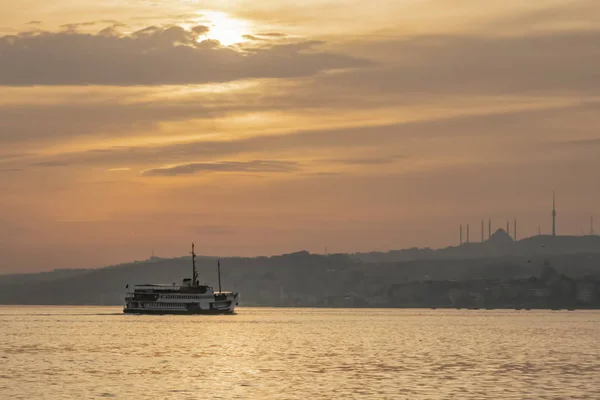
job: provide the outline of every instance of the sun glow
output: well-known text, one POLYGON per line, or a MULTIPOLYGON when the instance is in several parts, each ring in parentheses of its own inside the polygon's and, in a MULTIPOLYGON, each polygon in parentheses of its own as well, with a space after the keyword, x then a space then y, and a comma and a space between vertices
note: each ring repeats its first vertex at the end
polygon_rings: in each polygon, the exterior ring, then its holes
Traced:
POLYGON ((249 27, 247 22, 239 19, 234 18, 223 12, 209 11, 201 12, 202 16, 198 22, 207 25, 210 30, 203 38, 206 39, 218 40, 223 45, 227 46, 246 41, 244 35, 249 33, 249 27))

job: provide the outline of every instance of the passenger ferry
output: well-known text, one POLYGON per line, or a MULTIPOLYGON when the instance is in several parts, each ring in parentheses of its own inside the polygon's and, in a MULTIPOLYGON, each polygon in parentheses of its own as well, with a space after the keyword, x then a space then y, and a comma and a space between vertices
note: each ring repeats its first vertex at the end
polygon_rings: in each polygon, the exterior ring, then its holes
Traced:
POLYGON ((239 301, 239 294, 235 292, 225 292, 221 290, 220 267, 220 261, 218 266, 219 291, 215 293, 212 286, 199 284, 195 261, 194 245, 192 242, 192 278, 183 279, 182 285, 154 284, 126 285, 124 313, 144 314, 232 314, 239 301))

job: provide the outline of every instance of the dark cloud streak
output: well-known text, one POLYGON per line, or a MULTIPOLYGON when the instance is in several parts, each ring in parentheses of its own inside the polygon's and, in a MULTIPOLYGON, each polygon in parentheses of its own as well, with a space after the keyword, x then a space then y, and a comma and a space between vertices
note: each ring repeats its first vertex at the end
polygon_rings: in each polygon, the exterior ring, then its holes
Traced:
POLYGON ((330 91, 354 92, 384 95, 396 94, 461 95, 531 95, 555 93, 571 94, 575 92, 594 95, 600 93, 600 76, 598 69, 600 58, 598 47, 600 40, 600 31, 586 31, 550 32, 537 35, 480 37, 441 35, 379 41, 367 41, 351 44, 350 52, 388 60, 373 68, 354 70, 344 74, 322 76, 318 84, 330 91))
POLYGON ((75 31, 79 26, 96 23, 89 23, 64 25, 69 31, 56 33, 42 32, 0 37, 0 85, 147 85, 225 82, 249 78, 277 78, 309 76, 324 70, 349 68, 369 65, 367 61, 349 56, 320 51, 316 49, 320 42, 311 41, 289 44, 274 45, 246 52, 221 46, 215 41, 198 41, 199 36, 207 32, 207 26, 197 26, 187 30, 178 26, 148 27, 124 37, 105 30, 98 34, 86 34, 75 31))
MULTIPOLYGON (((118 147, 108 148, 101 151, 92 151, 64 154, 53 159, 40 161, 45 163, 53 162, 65 165, 129 165, 154 163, 183 165, 178 169, 168 171, 148 172, 147 174, 167 174, 193 172, 195 168, 208 170, 219 167, 185 166, 190 157, 197 161, 250 153, 268 152, 308 149, 373 149, 373 145, 382 150, 396 149, 397 145, 411 139, 429 140, 450 137, 458 140, 473 137, 504 137, 509 134, 521 135, 525 132, 538 132, 542 130, 548 134, 552 133, 545 122, 550 118, 561 118, 568 121, 580 112, 594 113, 600 109, 600 103, 591 102, 568 107, 471 115, 368 127, 350 127, 333 129, 296 131, 288 134, 260 136, 231 141, 204 141, 156 146, 118 147)), ((330 159, 324 161, 351 164, 373 164, 391 162, 402 156, 386 156, 340 159, 330 159)), ((554 132, 561 135, 564 129, 558 126, 554 132)))
POLYGON ((396 162, 397 160, 407 158, 406 156, 399 155, 395 155, 389 156, 387 155, 383 155, 379 157, 351 158, 343 159, 336 159, 326 160, 324 161, 335 163, 350 165, 377 165, 390 164, 396 162))
POLYGON ((207 173, 214 172, 290 172, 298 170, 298 163, 293 162, 266 160, 255 160, 246 162, 231 161, 211 162, 195 162, 151 169, 143 171, 141 175, 148 176, 169 176, 188 175, 203 172, 207 173))

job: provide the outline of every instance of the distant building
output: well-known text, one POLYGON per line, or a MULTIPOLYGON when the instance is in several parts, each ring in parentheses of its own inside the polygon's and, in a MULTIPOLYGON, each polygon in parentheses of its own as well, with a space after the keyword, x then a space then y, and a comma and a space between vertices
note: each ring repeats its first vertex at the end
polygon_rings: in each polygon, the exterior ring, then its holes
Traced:
POLYGON ((585 303, 591 303, 594 298, 594 284, 591 282, 578 282, 576 289, 576 297, 578 302, 585 303))

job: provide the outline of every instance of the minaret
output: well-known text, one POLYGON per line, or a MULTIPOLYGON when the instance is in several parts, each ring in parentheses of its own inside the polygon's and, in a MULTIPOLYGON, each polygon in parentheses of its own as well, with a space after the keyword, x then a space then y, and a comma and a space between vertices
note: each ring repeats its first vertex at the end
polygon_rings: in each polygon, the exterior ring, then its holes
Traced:
POLYGON ((484 242, 484 220, 481 220, 481 242, 484 242))
POLYGON ((506 226, 506 232, 510 238, 510 225, 508 220, 507 219, 506 226))
POLYGON ((468 223, 467 225, 467 232, 466 230, 467 238, 467 243, 470 243, 469 231, 469 227, 470 227, 468 223))
POLYGON ((490 239, 492 234, 491 219, 491 217, 488 222, 488 239, 490 239))
POLYGON ((461 223, 460 228, 460 244, 462 247, 463 241, 463 226, 461 223))
POLYGON ((552 235, 555 236, 556 236, 556 217, 557 213, 556 210, 555 197, 555 193, 553 190, 553 201, 552 220, 552 235))
POLYGON ((517 241, 517 221, 515 217, 514 222, 513 233, 513 237, 514 241, 517 241))

